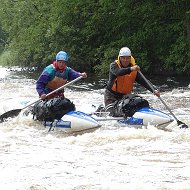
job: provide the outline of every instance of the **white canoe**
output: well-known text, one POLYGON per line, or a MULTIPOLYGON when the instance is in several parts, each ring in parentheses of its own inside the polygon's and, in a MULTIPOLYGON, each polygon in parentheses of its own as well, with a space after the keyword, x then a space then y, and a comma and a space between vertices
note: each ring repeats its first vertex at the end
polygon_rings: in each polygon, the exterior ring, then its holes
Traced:
POLYGON ((69 132, 76 132, 89 131, 94 130, 102 126, 101 125, 96 119, 95 119, 89 115, 83 112, 79 111, 71 111, 66 114, 59 120, 55 120, 54 122, 50 122, 48 121, 44 122, 44 126, 50 128, 50 130, 53 130, 55 128, 63 129, 64 131, 69 132))
POLYGON ((123 124, 127 124, 131 126, 138 126, 136 127, 142 126, 146 126, 151 125, 159 128, 163 128, 167 127, 170 123, 174 121, 174 118, 167 114, 159 110, 151 108, 143 108, 139 110, 133 115, 133 116, 127 119, 121 120, 118 121, 123 124))
MULTIPOLYGON (((55 129, 53 128, 57 128, 70 132, 84 131, 93 130, 99 128, 100 128, 103 123, 102 121, 116 120, 121 126, 128 127, 140 128, 144 126, 152 125, 158 128, 164 129, 166 127, 172 122, 174 121, 174 118, 167 114, 163 112, 156 109, 150 108, 143 108, 139 110, 131 117, 125 118, 114 118, 109 116, 105 117, 99 117, 90 115, 80 111, 73 111, 66 114, 60 119, 62 120, 56 120, 53 122, 46 122, 43 124, 51 130, 55 129)), ((21 108, 31 102, 27 100, 19 100, 19 104, 20 106, 11 103, 5 102, 7 103, 3 105, 14 105, 14 107, 18 107, 21 108)), ((3 110, 9 111, 10 109, 7 108, 3 110)), ((18 103, 18 98, 17 101, 18 103)))
POLYGON ((133 117, 124 118, 118 117, 119 118, 107 117, 93 117, 90 115, 80 111, 73 111, 69 112, 62 117, 61 120, 56 120, 53 122, 45 122, 44 125, 45 126, 50 128, 50 130, 57 128, 63 129, 66 131, 72 132, 85 131, 95 129, 101 127, 101 121, 105 121, 114 120, 118 121, 122 126, 138 128, 145 126, 152 125, 156 127, 163 128, 167 126, 172 122, 175 120, 169 115, 165 113, 155 109, 151 108, 142 108, 133 115, 133 117))

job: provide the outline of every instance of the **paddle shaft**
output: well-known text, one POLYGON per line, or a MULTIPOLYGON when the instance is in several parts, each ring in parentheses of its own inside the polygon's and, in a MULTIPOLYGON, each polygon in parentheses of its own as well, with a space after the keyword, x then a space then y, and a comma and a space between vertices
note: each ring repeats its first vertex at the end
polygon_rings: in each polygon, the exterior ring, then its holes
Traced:
MULTIPOLYGON (((175 119, 177 121, 179 121, 171 110, 160 96, 157 98, 159 98, 162 103, 163 103, 166 108, 175 119)), ((154 93, 155 90, 153 86, 146 78, 141 72, 142 71, 138 71, 139 73, 142 77, 152 90, 154 93)))
MULTIPOLYGON (((56 89, 46 95, 47 97, 59 91, 60 90, 61 90, 67 86, 68 86, 81 79, 82 78, 84 77, 81 76, 71 81, 56 89)), ((22 110, 40 101, 41 99, 38 100, 29 104, 21 109, 22 110)))

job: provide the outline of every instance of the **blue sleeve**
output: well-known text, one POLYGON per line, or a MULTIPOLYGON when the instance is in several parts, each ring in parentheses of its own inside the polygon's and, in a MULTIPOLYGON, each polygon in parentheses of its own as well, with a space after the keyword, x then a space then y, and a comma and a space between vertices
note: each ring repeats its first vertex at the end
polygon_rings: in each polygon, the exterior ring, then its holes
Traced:
POLYGON ((75 69, 70 68, 68 74, 68 79, 69 81, 73 80, 77 78, 81 75, 81 73, 74 70, 75 69))
POLYGON ((45 88, 49 81, 50 81, 51 77, 48 72, 44 71, 42 73, 36 82, 36 89, 40 97, 42 94, 46 94, 45 88))

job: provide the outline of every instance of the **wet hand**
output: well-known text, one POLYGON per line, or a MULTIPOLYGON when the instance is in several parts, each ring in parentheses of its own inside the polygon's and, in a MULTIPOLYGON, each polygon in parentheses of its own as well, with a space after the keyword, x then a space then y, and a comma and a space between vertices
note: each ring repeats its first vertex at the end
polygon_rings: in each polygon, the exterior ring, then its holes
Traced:
POLYGON ((152 93, 158 97, 160 97, 160 91, 158 90, 156 90, 152 93))
POLYGON ((43 94, 39 97, 43 100, 46 99, 47 95, 46 97, 46 94, 43 94))
POLYGON ((82 74, 81 72, 81 76, 84 78, 87 78, 87 74, 84 72, 82 74))
POLYGON ((139 71, 140 69, 141 68, 137 65, 131 67, 131 71, 139 71))

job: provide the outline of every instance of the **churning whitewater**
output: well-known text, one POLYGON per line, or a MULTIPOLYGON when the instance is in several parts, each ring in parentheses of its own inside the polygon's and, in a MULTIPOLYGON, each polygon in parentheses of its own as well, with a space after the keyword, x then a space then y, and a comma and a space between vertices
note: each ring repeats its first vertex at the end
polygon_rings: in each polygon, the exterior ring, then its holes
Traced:
MULTIPOLYGON (((101 128, 88 132, 78 133, 67 133, 55 129, 49 132, 47 127, 46 129, 40 121, 34 121, 31 115, 24 115, 21 113, 16 117, 8 119, 8 121, 0 123, 0 185, 2 190, 68 190, 124 190, 128 189, 132 190, 163 189, 185 190, 190 189, 190 145, 190 129, 180 129, 175 121, 171 123, 167 130, 162 130, 150 125, 145 128, 139 129, 124 127, 116 121, 101 121, 101 128)), ((19 75, 12 71, 6 68, 0 68, 0 87, 1 91, 0 98, 0 114, 12 109, 16 109, 21 105, 17 102, 25 102, 38 100, 38 96, 35 89, 35 79, 29 78, 24 75, 19 75)), ((92 113, 103 101, 103 93, 104 89, 99 89, 93 90, 94 83, 88 83, 83 79, 73 85, 65 88, 65 96, 71 100, 75 105, 77 110, 87 113, 92 113)), ((161 90, 161 96, 170 108, 177 118, 185 123, 190 127, 190 90, 187 84, 187 87, 178 87, 167 90, 167 86, 159 86, 161 90)), ((168 113, 166 109, 156 96, 147 91, 141 91, 140 95, 147 99, 152 107, 168 113)))

